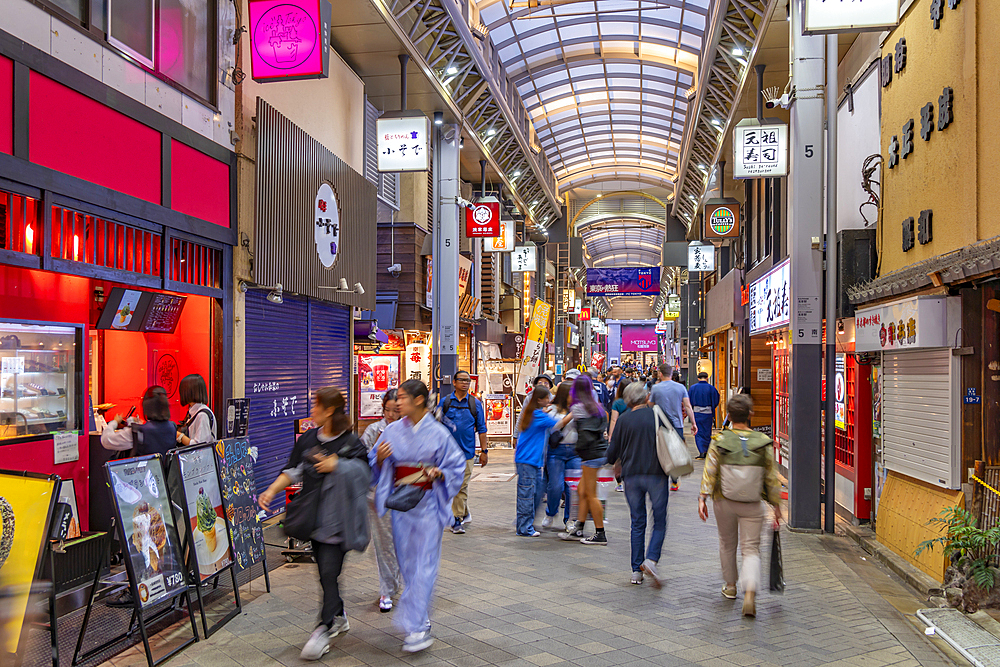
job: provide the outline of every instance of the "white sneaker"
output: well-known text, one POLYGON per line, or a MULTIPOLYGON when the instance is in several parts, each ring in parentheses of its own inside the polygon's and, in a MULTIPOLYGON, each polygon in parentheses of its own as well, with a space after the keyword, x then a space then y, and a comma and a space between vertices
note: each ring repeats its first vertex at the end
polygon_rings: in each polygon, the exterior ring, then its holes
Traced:
POLYGON ((553 522, 553 517, 545 516, 541 523, 541 527, 547 529, 551 527, 553 522))
POLYGON ((333 626, 329 631, 329 635, 330 639, 337 637, 340 634, 348 632, 350 628, 349 622, 345 614, 340 616, 335 617, 333 626))
POLYGON ((631 579, 631 583, 637 585, 641 585, 643 581, 643 574, 642 570, 637 572, 632 572, 631 579))
POLYGON ((409 633, 405 638, 402 650, 409 653, 415 653, 427 649, 432 645, 434 640, 429 630, 425 631, 409 633))
POLYGON ((656 568, 657 564, 649 559, 645 559, 641 565, 641 568, 643 572, 651 577, 654 587, 658 589, 662 587, 662 580, 659 575, 656 568))
POLYGON ((329 650, 330 636, 328 631, 325 625, 319 625, 313 632, 300 653, 300 659, 312 661, 321 659, 329 650))

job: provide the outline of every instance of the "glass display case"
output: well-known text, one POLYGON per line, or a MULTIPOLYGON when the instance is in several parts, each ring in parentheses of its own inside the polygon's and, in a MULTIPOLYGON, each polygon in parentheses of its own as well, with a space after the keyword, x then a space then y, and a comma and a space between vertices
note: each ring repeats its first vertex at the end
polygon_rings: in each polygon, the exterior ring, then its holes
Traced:
POLYGON ((8 323, 0 322, 0 441, 27 436, 48 434, 52 432, 79 429, 78 398, 78 345, 79 329, 75 327, 8 323))

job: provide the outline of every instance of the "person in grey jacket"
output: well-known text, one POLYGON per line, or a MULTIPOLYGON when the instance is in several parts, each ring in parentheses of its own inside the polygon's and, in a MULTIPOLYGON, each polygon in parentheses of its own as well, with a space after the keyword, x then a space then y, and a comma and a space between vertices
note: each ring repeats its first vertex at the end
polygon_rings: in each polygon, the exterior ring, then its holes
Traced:
POLYGON ((323 592, 323 601, 318 624, 301 652, 303 660, 318 660, 329 651, 330 640, 350 629, 339 589, 338 580, 347 551, 365 549, 369 541, 367 504, 366 497, 372 479, 365 446, 351 430, 351 421, 346 412, 346 400, 339 390, 328 387, 316 391, 311 417, 318 427, 310 430, 300 436, 282 473, 259 498, 259 505, 267 511, 276 494, 292 484, 301 483, 305 493, 320 486, 319 505, 317 509, 319 523, 311 537, 313 554, 317 563, 323 592))

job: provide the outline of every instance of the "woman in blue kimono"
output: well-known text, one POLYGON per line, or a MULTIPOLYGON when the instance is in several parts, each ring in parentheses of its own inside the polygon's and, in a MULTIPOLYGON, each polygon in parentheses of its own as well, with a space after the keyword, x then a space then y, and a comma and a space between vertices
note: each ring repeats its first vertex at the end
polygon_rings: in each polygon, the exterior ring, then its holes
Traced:
POLYGON ((465 455, 447 428, 438 422, 428 408, 428 388, 420 380, 408 380, 397 389, 397 407, 402 418, 386 427, 369 456, 376 482, 375 508, 380 516, 385 514, 387 498, 399 483, 422 472, 412 484, 424 486, 428 491, 414 508, 405 512, 393 510, 391 519, 397 558, 406 587, 399 599, 393 620, 406 634, 403 651, 413 653, 423 650, 432 645, 429 616, 431 601, 440 563, 442 532, 452 521, 451 502, 462 486, 466 465, 465 455))

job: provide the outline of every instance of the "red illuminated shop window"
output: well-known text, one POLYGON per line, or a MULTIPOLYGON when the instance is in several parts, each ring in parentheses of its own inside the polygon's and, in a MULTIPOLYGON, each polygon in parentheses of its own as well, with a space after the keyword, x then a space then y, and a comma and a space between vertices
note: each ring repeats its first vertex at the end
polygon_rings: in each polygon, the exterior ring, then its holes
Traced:
POLYGON ((29 254, 38 255, 38 241, 41 228, 41 203, 37 199, 8 192, 0 191, 0 249, 29 254))
POLYGON ((218 249, 184 239, 172 238, 170 246, 171 259, 169 280, 177 282, 212 288, 221 288, 222 252, 218 249))
POLYGON ((156 277, 161 276, 161 234, 89 214, 53 205, 50 229, 52 257, 107 268, 128 271, 156 277))
POLYGON ((847 387, 845 405, 845 430, 837 429, 835 438, 836 454, 836 462, 852 470, 855 466, 856 442, 856 424, 855 405, 857 369, 857 363, 854 355, 847 355, 845 369, 847 387))
POLYGON ((790 363, 789 349, 775 349, 774 356, 773 381, 774 385, 774 429, 777 434, 778 438, 787 442, 789 437, 790 411, 789 375, 790 363))

